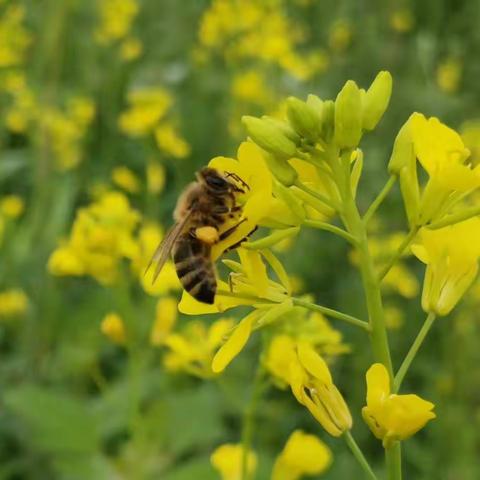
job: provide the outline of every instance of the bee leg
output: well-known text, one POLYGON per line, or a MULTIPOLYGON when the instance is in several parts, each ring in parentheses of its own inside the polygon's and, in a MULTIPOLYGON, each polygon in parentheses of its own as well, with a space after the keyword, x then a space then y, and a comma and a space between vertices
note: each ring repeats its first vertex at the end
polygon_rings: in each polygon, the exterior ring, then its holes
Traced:
POLYGON ((232 227, 228 229, 221 234, 220 233, 219 239, 220 241, 225 239, 229 237, 238 227, 240 225, 248 219, 245 218, 232 227))
POLYGON ((241 184, 247 189, 250 190, 249 185, 239 176, 235 173, 231 172, 225 172, 227 178, 230 177, 232 178, 241 184))
POLYGON ((228 278, 229 291, 232 293, 233 293, 234 289, 233 290, 234 284, 234 278, 242 275, 241 273, 231 272, 230 271, 228 278))
POLYGON ((228 248, 225 252, 228 252, 237 248, 249 238, 258 228, 258 226, 257 226, 243 238, 238 242, 228 248))

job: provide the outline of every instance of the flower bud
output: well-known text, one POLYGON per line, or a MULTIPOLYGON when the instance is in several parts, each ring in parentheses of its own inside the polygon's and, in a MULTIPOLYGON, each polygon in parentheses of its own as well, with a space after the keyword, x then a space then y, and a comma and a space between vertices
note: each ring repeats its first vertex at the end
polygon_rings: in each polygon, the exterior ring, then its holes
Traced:
POLYGON ((245 126, 249 135, 255 143, 265 150, 281 158, 290 158, 294 156, 296 152, 296 145, 290 140, 287 137, 278 126, 275 125, 270 122, 251 116, 242 116, 242 122, 245 126))
POLYGON ((388 166, 388 170, 390 174, 399 175, 401 169, 406 166, 411 162, 412 158, 415 159, 414 149, 412 136, 410 130, 411 123, 417 113, 413 113, 401 128, 398 133, 394 143, 393 149, 388 166))
POLYGON ((321 136, 326 142, 330 142, 333 136, 334 131, 335 117, 335 103, 331 100, 326 100, 323 105, 321 116, 321 136))
POLYGON ((337 96, 335 103, 335 141, 340 148, 352 148, 357 146, 360 141, 362 133, 362 115, 361 96, 360 91, 357 85, 354 81, 348 80, 337 96))
POLYGON ((287 100, 287 115, 290 123, 298 134, 303 137, 314 141, 318 138, 320 131, 321 111, 317 110, 306 103, 294 97, 289 97, 287 100))
POLYGON ((278 128, 286 137, 297 145, 299 145, 301 141, 300 137, 293 129, 288 123, 266 115, 264 115, 261 119, 269 123, 276 128, 278 128))
POLYGON ((380 120, 388 106, 392 90, 392 79, 391 74, 387 71, 381 71, 374 80, 365 95, 363 105, 363 114, 362 125, 365 130, 373 130, 380 120))
POLYGON ((298 177, 298 174, 294 167, 288 163, 285 159, 280 159, 272 155, 266 154, 264 157, 269 169, 277 180, 282 184, 288 187, 294 184, 298 177))

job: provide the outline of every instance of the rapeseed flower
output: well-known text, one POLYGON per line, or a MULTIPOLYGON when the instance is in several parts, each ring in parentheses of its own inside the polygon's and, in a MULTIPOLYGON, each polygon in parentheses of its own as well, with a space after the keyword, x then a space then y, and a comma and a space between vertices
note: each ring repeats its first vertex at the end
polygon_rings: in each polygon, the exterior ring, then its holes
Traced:
POLYGON ((290 436, 284 448, 276 460, 273 469, 271 480, 298 480, 305 475, 319 475, 326 471, 332 462, 332 454, 328 446, 317 437, 313 435, 304 433, 302 430, 295 430, 290 436))
POLYGON ((436 81, 439 88, 444 92, 449 94, 454 93, 458 90, 462 77, 463 65, 459 58, 449 57, 444 60, 438 65, 436 75, 436 81))
POLYGON ((127 36, 131 29, 133 22, 139 11, 139 6, 137 0, 101 0, 98 4, 99 23, 96 34, 97 41, 101 44, 108 45, 127 36))
POLYGON ((175 158, 182 158, 187 157, 190 153, 190 146, 178 133, 174 126, 170 123, 163 123, 156 127, 154 133, 157 144, 160 150, 175 158))
POLYGON ((214 322, 207 328, 204 323, 197 320, 189 321, 181 331, 169 333, 163 341, 163 344, 167 350, 163 358, 164 367, 169 371, 174 372, 178 372, 182 371, 201 378, 211 378, 215 373, 212 369, 211 365, 216 351, 223 341, 225 336, 231 331, 234 325, 234 321, 227 318, 223 318, 214 322))
POLYGON ((406 439, 413 435, 419 430, 424 427, 427 422, 436 417, 433 412, 434 404, 424 400, 416 395, 399 395, 391 393, 389 376, 385 367, 379 362, 370 367, 366 375, 367 385, 367 406, 363 407, 362 414, 365 421, 375 436, 382 441, 385 448, 389 448, 393 442, 406 439))
POLYGON ((146 169, 146 174, 147 188, 148 192, 154 195, 159 195, 163 190, 165 185, 166 177, 165 168, 159 163, 153 160, 148 162, 146 169))
MULTIPOLYGON (((218 447, 211 456, 210 460, 212 465, 219 473, 221 477, 221 480, 241 480, 242 476, 242 461, 244 453, 241 444, 225 444, 218 447)), ((252 477, 256 471, 257 465, 257 455, 250 449, 247 454, 246 473, 247 478, 252 477)))
POLYGON ((112 174, 112 181, 116 186, 121 188, 127 192, 132 194, 140 192, 141 186, 140 181, 133 171, 128 168, 124 166, 118 166, 113 169, 112 174))
POLYGON ((18 288, 11 289, 0 291, 0 319, 19 316, 25 314, 27 310, 29 301, 27 296, 23 290, 18 288))
POLYGON ((11 5, 6 7, 0 20, 0 68, 20 65, 24 62, 26 50, 32 41, 32 37, 23 24, 25 16, 25 7, 18 5, 11 5))
POLYGON ((173 298, 165 297, 157 301, 155 319, 150 334, 150 343, 154 346, 161 346, 174 327, 178 316, 177 301, 173 298))
POLYGON ((107 314, 102 320, 101 325, 101 332, 109 339, 114 343, 120 345, 124 344, 126 341, 126 332, 123 320, 118 314, 112 312, 107 314))
POLYGON ((348 407, 333 381, 327 365, 320 355, 306 342, 299 342, 297 346, 297 356, 295 361, 290 364, 290 376, 289 381, 292 391, 298 402, 305 406, 328 433, 334 436, 339 436, 352 427, 352 419, 348 407))
POLYGON ((429 230, 425 228, 421 230, 418 242, 412 246, 412 251, 421 261, 427 265, 422 296, 422 307, 427 312, 431 312, 441 315, 447 315, 452 310, 475 280, 478 272, 478 262, 480 258, 480 244, 472 239, 480 238, 480 221, 477 217, 472 219, 436 230, 429 230))
POLYGON ((9 218, 13 219, 17 218, 22 215, 25 207, 24 200, 20 196, 16 195, 8 195, 0 198, 0 213, 9 218))

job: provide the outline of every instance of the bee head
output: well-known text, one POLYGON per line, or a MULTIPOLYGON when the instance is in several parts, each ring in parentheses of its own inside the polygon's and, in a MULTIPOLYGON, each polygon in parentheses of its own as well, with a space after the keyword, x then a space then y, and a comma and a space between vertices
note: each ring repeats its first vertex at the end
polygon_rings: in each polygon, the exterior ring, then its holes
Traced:
POLYGON ((218 194, 224 194, 230 191, 233 185, 227 180, 216 170, 212 168, 204 168, 197 173, 197 177, 200 182, 201 183, 206 186, 207 189, 213 193, 218 194))

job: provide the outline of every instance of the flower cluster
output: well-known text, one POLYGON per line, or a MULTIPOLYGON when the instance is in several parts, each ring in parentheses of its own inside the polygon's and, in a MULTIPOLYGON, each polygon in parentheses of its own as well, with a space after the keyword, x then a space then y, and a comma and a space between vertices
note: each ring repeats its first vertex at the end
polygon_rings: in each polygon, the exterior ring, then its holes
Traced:
POLYGON ((26 50, 32 41, 32 37, 23 24, 25 16, 25 8, 19 5, 8 5, 0 18, 0 67, 8 67, 17 66, 23 63, 26 50))

